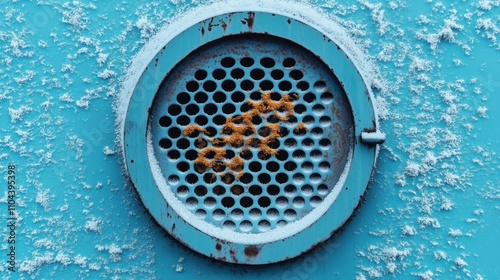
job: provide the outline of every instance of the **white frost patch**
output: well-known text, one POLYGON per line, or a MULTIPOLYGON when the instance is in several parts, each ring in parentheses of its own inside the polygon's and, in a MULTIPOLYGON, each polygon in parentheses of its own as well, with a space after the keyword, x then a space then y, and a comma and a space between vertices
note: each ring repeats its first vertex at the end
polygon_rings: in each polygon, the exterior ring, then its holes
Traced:
POLYGON ((17 109, 9 108, 9 114, 11 118, 11 122, 14 123, 15 123, 23 118, 24 115, 32 111, 32 108, 27 106, 22 105, 17 109))
POLYGON ((418 224, 419 222, 421 228, 431 227, 434 228, 439 228, 441 227, 440 224, 436 218, 424 217, 421 217, 417 218, 417 220, 418 224))
POLYGON ((462 258, 461 258, 459 257, 455 259, 455 265, 460 268, 462 268, 468 265, 467 264, 462 258))
POLYGON ((487 113, 488 109, 486 107, 482 106, 478 108, 477 111, 476 111, 479 116, 483 118, 487 118, 487 113))
POLYGON ((39 190, 37 193, 36 198, 36 202, 40 204, 45 209, 43 210, 47 212, 50 210, 51 200, 54 196, 55 195, 50 195, 50 191, 49 189, 45 189, 43 190, 39 190))
POLYGON ((435 251, 434 254, 434 259, 437 260, 446 260, 447 256, 447 255, 444 251, 438 250, 440 251, 435 251))
POLYGON ((19 77, 13 79, 15 80, 17 84, 21 85, 27 83, 25 82, 31 81, 35 76, 36 74, 37 73, 31 70, 27 70, 19 77))
POLYGON ((102 246, 103 245, 96 245, 95 248, 100 252, 107 251, 110 255, 111 259, 113 262, 117 262, 121 260, 121 254, 123 253, 123 249, 129 249, 129 246, 125 245, 124 245, 121 247, 113 243, 114 244, 102 246))
POLYGON ((154 34, 156 29, 154 25, 148 20, 147 16, 142 16, 144 17, 139 18, 136 23, 135 26, 139 29, 141 34, 141 38, 148 38, 154 34))
POLYGON ((106 145, 103 149, 103 153, 108 156, 112 155, 116 153, 114 150, 107 146, 106 145))
POLYGON ((98 72, 98 77, 102 79, 106 79, 104 80, 114 77, 116 75, 114 71, 107 69, 105 69, 105 70, 99 73, 98 72))
POLYGON ((61 95, 59 98, 60 101, 65 102, 72 102, 74 101, 68 93, 64 93, 66 94, 61 95))
POLYGON ((463 235, 460 229, 450 229, 448 233, 448 235, 455 237, 459 237, 463 235))
POLYGON ((63 266, 67 266, 72 263, 70 256, 66 254, 61 251, 59 251, 55 258, 56 263, 57 262, 60 262, 63 266))
POLYGON ((101 219, 98 219, 94 217, 91 217, 91 219, 86 221, 85 227, 85 231, 90 231, 98 233, 101 233, 102 231, 102 227, 103 223, 101 219))
POLYGON ((83 268, 85 268, 87 264, 87 260, 88 261, 87 257, 81 256, 80 254, 76 256, 73 259, 74 264, 78 265, 83 268))
POLYGON ((402 233, 404 235, 413 236, 417 234, 417 232, 415 228, 407 225, 404 228, 403 226, 402 233))

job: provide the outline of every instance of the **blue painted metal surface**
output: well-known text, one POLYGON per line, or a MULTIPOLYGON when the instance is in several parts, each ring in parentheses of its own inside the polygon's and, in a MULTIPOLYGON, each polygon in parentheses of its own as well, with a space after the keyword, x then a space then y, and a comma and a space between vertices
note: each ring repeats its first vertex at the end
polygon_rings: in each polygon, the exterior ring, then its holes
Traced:
MULTIPOLYGON (((113 98, 119 99, 120 81, 127 73, 130 61, 161 27, 185 14, 194 18, 211 13, 192 13, 192 9, 200 6, 199 1, 139 1, 126 3, 115 1, 83 1, 67 3, 13 1, 0 3, 2 18, 0 25, 0 111, 0 166, 4 175, 9 164, 16 164, 18 189, 17 273, 11 274, 2 258, 1 277, 8 279, 86 278, 229 279, 331 279, 375 279, 379 278, 418 279, 495 279, 500 272, 497 265, 500 251, 498 194, 500 133, 496 128, 499 119, 500 89, 495 73, 499 73, 497 32, 499 7, 494 1, 465 2, 437 1, 361 1, 355 2, 311 1, 300 4, 278 1, 272 6, 263 3, 258 10, 275 10, 318 21, 329 20, 342 26, 375 64, 380 74, 372 84, 381 108, 382 129, 388 136, 381 151, 374 179, 362 206, 342 232, 304 256, 278 264, 253 267, 223 263, 198 255, 165 234, 144 209, 134 190, 124 179, 115 142, 113 98), (320 12, 310 11, 315 6, 320 12)), ((220 13, 244 4, 226 1, 209 11, 220 13)), ((4 241, 10 233, 2 226, 0 251, 3 256, 9 252, 4 241)), ((7 195, 0 197, 1 208, 6 209, 7 195)), ((8 217, 7 210, 0 210, 3 221, 8 217)), ((6 183, 1 183, 2 195, 6 190, 6 183)), ((244 5, 258 5, 258 0, 244 5)))

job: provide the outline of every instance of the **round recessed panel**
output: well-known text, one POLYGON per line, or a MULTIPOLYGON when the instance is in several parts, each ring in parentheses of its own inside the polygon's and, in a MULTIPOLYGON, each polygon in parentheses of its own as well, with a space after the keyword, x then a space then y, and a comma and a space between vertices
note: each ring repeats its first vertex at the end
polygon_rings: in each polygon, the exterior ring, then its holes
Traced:
POLYGON ((377 144, 383 142, 385 136, 380 133, 370 91, 353 63, 331 38, 308 25, 287 17, 268 13, 240 12, 215 17, 192 26, 168 42, 151 61, 137 82, 131 97, 124 125, 124 153, 127 171, 145 206, 158 223, 176 239, 201 254, 227 262, 251 264, 273 263, 300 255, 331 236, 352 214, 369 182, 378 151, 377 144))
POLYGON ((157 93, 151 112, 152 140, 154 144, 154 153, 160 164, 161 169, 176 199, 182 201, 185 209, 200 219, 217 227, 239 232, 259 233, 269 231, 300 220, 320 204, 335 186, 346 166, 349 153, 353 146, 353 119, 349 102, 338 80, 323 62, 306 49, 292 42, 269 35, 239 35, 217 40, 203 46, 188 56, 168 75, 157 93))

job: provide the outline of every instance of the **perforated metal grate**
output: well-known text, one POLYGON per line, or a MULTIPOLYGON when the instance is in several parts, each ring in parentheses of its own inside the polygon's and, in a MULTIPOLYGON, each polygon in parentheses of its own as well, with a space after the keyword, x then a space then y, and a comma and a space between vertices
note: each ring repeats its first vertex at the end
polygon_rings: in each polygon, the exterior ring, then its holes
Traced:
POLYGON ((163 82, 156 96, 151 112, 151 121, 154 149, 164 175, 177 198, 183 202, 187 210, 195 213, 198 218, 219 227, 240 232, 265 232, 299 220, 320 204, 336 184, 346 164, 353 139, 353 119, 348 101, 339 82, 324 63, 307 50, 289 41, 266 35, 243 35, 221 39, 206 45, 192 53, 174 68, 163 82))

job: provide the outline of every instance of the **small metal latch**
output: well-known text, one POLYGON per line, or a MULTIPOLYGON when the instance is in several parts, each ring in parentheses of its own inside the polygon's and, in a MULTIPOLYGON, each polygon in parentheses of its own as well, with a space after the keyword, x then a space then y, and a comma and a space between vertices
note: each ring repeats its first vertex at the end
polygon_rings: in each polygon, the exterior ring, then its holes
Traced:
POLYGON ((379 131, 375 131, 377 132, 362 132, 361 135, 361 142, 365 144, 382 144, 385 142, 386 136, 385 134, 379 131))

